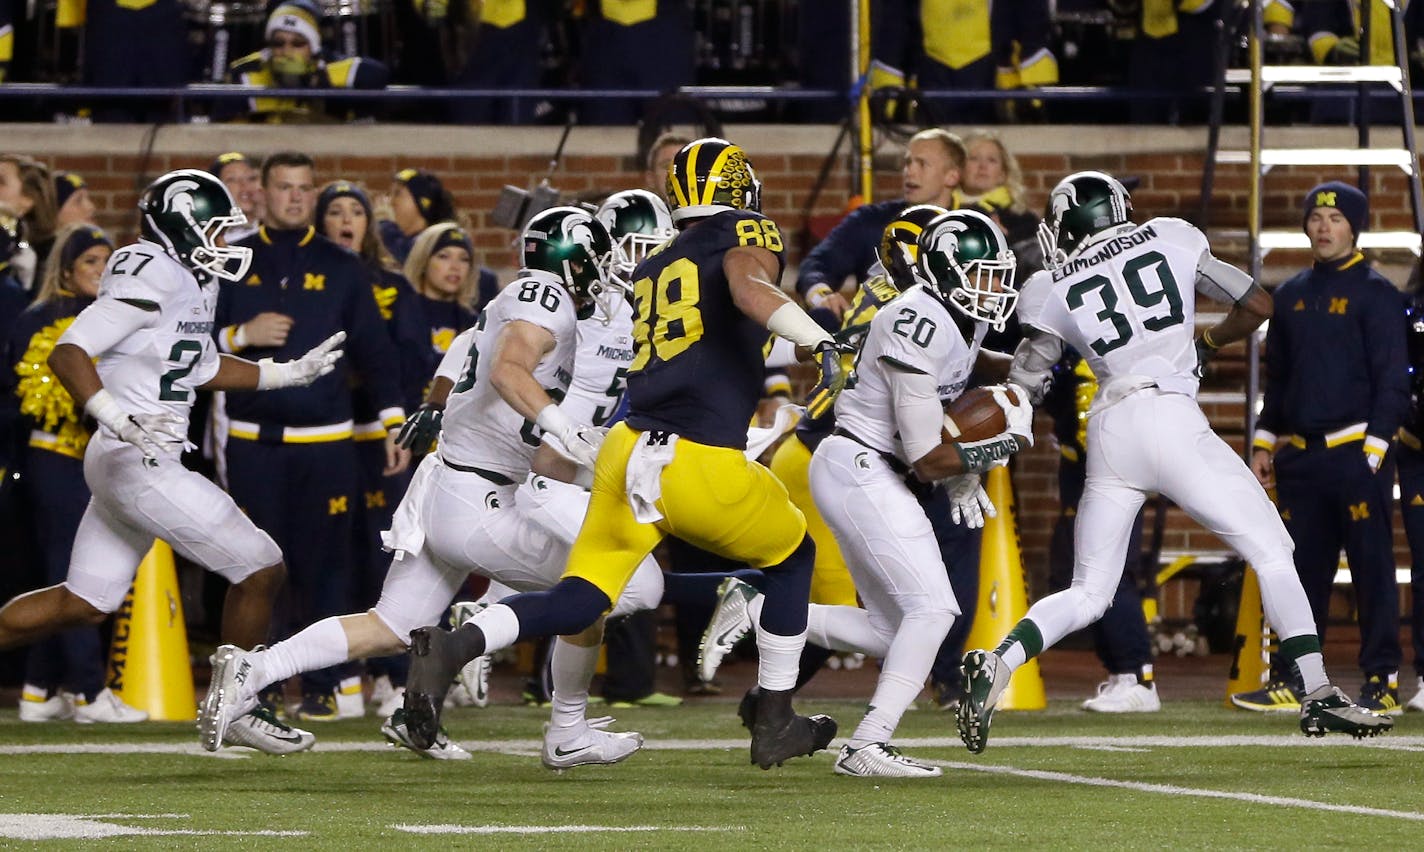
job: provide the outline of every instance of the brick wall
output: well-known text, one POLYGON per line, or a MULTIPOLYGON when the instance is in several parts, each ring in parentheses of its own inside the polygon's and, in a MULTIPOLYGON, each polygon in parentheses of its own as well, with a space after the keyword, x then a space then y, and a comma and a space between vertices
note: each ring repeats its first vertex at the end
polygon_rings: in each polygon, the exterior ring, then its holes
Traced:
MULTIPOLYGON (((149 178, 177 167, 204 167, 217 151, 239 148, 254 153, 298 146, 315 153, 319 180, 339 177, 360 181, 377 193, 385 191, 396 169, 416 164, 439 173, 470 218, 476 246, 487 265, 508 273, 515 265, 511 232, 492 226, 488 215, 505 183, 526 187, 546 172, 552 140, 549 130, 468 130, 465 137, 448 128, 340 128, 336 129, 186 128, 143 161, 133 143, 141 129, 120 131, 116 135, 87 131, 11 126, 6 145, 85 176, 99 210, 100 224, 128 237, 132 232, 136 174, 141 167, 149 178), (483 151, 480 155, 429 153, 452 150, 483 151)), ((1175 129, 1024 127, 1004 129, 1007 144, 1018 153, 1032 207, 1041 205, 1053 184, 1068 172, 1092 168, 1142 179, 1133 196, 1139 220, 1161 214, 1197 220, 1206 131, 1175 129)), ((791 233, 803 226, 801 213, 835 132, 827 128, 737 128, 736 138, 750 153, 765 186, 763 207, 791 233)), ((1045 417, 1039 419, 1039 444, 1019 459, 1016 476, 1024 560, 1035 592, 1042 592, 1048 541, 1056 510, 1056 452, 1045 417)), ((592 131, 575 134, 553 184, 567 195, 589 200, 641 182, 641 167, 630 154, 632 132, 592 131)), ((1353 175, 1296 168, 1275 168, 1266 179, 1263 207, 1266 226, 1298 227, 1303 194, 1320 180, 1353 175)), ((1244 228, 1247 214, 1247 166, 1221 166, 1209 209, 1213 227, 1244 228)), ((1404 228, 1411 224, 1407 184, 1398 171, 1376 169, 1371 181, 1374 227, 1404 228)), ((851 177, 845 162, 839 162, 812 212, 811 228, 824 229, 845 207, 851 177)), ((1172 550, 1220 550, 1222 544, 1174 508, 1169 515, 1165 548, 1172 550)), ((1275 134, 1274 145, 1351 147, 1350 131, 1301 128, 1275 134)), ((1235 447, 1242 446, 1243 407, 1240 401, 1207 406, 1212 422, 1235 447)), ((895 197, 899 190, 898 151, 890 145, 877 156, 877 198, 895 197)), ((1206 390, 1241 390, 1241 346, 1236 346, 1206 390)), ((1279 252, 1271 254, 1264 279, 1278 282, 1307 261, 1301 253, 1279 252)), ((1245 266, 1244 243, 1238 237, 1214 239, 1219 256, 1245 266)), ((1192 588, 1168 596, 1168 617, 1189 614, 1192 588)), ((1408 258, 1390 257, 1383 269, 1402 285, 1408 258)), ((1401 566, 1409 562, 1401 530, 1395 548, 1401 566)), ((791 241, 792 265, 799 260, 797 244, 791 241)), ((1240 141, 1228 131, 1225 146, 1240 141)))

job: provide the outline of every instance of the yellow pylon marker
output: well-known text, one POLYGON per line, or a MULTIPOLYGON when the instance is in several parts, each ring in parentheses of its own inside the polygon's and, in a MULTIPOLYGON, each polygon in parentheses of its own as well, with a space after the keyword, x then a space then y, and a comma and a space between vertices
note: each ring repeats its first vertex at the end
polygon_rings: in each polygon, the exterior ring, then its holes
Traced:
POLYGON ((185 624, 172 551, 165 542, 157 541, 139 566, 133 587, 116 615, 108 672, 107 685, 130 706, 147 711, 152 720, 180 721, 196 719, 196 704, 185 624))
POLYGON ((1258 580, 1254 571, 1248 568, 1243 579, 1233 646, 1233 659, 1224 700, 1226 706, 1233 707, 1230 700, 1232 694, 1260 689, 1267 681, 1269 666, 1269 649, 1271 642, 1265 619, 1258 580))
MULTIPOLYGON (((1016 523, 1016 513, 1008 470, 1004 466, 989 470, 984 487, 997 510, 997 517, 986 519, 982 540, 978 600, 973 612, 973 623, 965 642, 966 649, 994 649, 1028 610, 1028 595, 1016 523)), ((1038 663, 1035 659, 1029 661, 1015 672, 997 705, 999 710, 1040 710, 1046 707, 1045 689, 1038 663)))

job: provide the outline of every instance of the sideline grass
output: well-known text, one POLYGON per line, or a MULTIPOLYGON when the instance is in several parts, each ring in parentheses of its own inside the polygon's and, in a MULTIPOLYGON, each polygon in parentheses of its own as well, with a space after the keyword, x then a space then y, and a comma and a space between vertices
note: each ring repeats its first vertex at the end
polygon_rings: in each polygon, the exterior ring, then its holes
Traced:
MULTIPOLYGON (((851 779, 832 775, 832 755, 824 753, 765 773, 748 764, 745 736, 728 701, 662 709, 622 709, 616 728, 643 730, 650 747, 618 767, 586 767, 558 776, 540 767, 535 749, 545 711, 515 707, 451 711, 451 735, 481 749, 470 762, 437 762, 377 747, 379 719, 317 725, 320 742, 312 753, 277 759, 258 755, 225 759, 199 753, 192 725, 160 722, 128 727, 20 724, 12 711, 0 717, 0 846, 47 830, 23 814, 111 815, 86 822, 59 823, 61 831, 204 832, 202 848, 448 848, 710 849, 737 848, 1121 848, 1318 847, 1356 838, 1383 847, 1411 848, 1424 828, 1424 721, 1401 716, 1396 733, 1360 744, 1347 739, 1307 740, 1295 730, 1295 719, 1233 712, 1207 702, 1172 702, 1159 715, 1098 717, 1057 702, 1042 713, 1000 713, 988 751, 975 758, 957 744, 949 715, 929 710, 908 713, 899 737, 914 756, 948 762, 944 778, 927 780, 851 779), (101 743, 128 748, 192 748, 187 753, 55 754, 26 749, 101 743), (433 825, 499 834, 431 834, 433 825), (260 831, 302 832, 298 838, 223 833, 260 831), (1369 814, 1324 810, 1320 807, 1376 809, 1369 814)), ((834 714, 848 734, 864 705, 810 701, 803 709, 834 714)), ((84 843, 174 847, 175 836, 135 834, 84 843)))

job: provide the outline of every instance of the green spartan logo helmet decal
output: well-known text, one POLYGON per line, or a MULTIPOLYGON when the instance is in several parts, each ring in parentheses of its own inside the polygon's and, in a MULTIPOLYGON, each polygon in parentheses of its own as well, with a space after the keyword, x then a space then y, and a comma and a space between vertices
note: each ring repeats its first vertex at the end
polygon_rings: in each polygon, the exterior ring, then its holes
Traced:
POLYGON ((579 303, 596 303, 608 317, 606 302, 611 296, 605 281, 613 253, 612 241, 606 228, 587 211, 566 206, 547 209, 532 218, 525 229, 522 255, 525 268, 545 271, 560 277, 579 303))
POLYGON ((141 237, 162 247, 164 251, 203 280, 214 278, 237 281, 245 275, 251 260, 251 249, 217 245, 217 239, 225 228, 246 223, 246 217, 233 201, 226 187, 215 177, 205 172, 190 169, 171 172, 158 179, 145 190, 139 201, 141 237))
POLYGON ((1056 268, 1086 240, 1100 231, 1130 221, 1131 203, 1128 192, 1120 182, 1106 173, 1087 171, 1073 174, 1060 181, 1051 192, 1047 214, 1039 232, 1040 245, 1049 269, 1056 268))

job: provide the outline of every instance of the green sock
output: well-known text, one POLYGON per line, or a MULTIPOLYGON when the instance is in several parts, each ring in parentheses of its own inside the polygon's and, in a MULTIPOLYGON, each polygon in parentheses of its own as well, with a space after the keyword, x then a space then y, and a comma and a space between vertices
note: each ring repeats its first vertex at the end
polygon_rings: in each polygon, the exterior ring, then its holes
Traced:
POLYGON ((1011 670, 1015 670, 1025 662, 1041 653, 1043 649, 1043 639, 1040 631, 1032 621, 1023 618, 1009 633, 994 652, 1001 657, 1011 670))
POLYGON ((1321 648, 1318 636, 1314 634, 1304 634, 1281 640, 1280 645, 1280 653, 1288 662, 1297 677, 1297 686, 1307 694, 1328 683, 1324 668, 1321 648))

